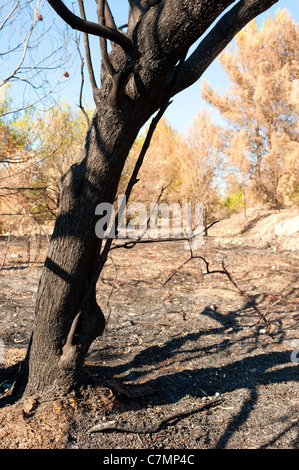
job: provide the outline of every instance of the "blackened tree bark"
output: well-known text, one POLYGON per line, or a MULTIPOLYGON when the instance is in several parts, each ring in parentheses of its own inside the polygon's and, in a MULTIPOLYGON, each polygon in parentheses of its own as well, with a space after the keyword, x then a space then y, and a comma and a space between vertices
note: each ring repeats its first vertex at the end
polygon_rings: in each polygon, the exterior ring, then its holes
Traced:
POLYGON ((278 0, 240 0, 234 7, 230 8, 235 2, 230 0, 129 0, 129 9, 127 33, 122 32, 116 28, 107 0, 97 0, 97 22, 86 20, 83 0, 79 0, 80 17, 76 16, 59 0, 49 0, 50 4, 61 18, 73 28, 83 31, 89 74, 94 94, 95 112, 87 134, 85 146, 81 161, 70 168, 61 182, 62 190, 59 211, 39 286, 36 303, 36 322, 21 379, 26 394, 36 393, 41 395, 61 390, 67 391, 75 387, 78 383, 86 354, 93 340, 103 332, 105 324, 104 316, 96 300, 96 294, 93 282, 96 269, 101 256, 102 242, 95 235, 96 216, 95 209, 100 202, 113 202, 126 158, 141 127, 162 104, 172 82, 178 62, 195 42, 215 23, 196 49, 185 61, 172 93, 174 95, 194 83, 223 49, 248 22, 274 4, 278 0), (102 55, 101 88, 97 87, 90 57, 88 34, 99 35, 102 55), (111 40, 112 50, 107 54, 107 40, 111 40))

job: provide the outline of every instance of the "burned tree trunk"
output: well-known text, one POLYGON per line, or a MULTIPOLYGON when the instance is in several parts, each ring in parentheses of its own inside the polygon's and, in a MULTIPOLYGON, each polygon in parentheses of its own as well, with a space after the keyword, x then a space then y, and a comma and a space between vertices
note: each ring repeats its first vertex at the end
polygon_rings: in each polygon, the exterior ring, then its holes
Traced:
POLYGON ((95 113, 87 136, 83 160, 72 166, 63 179, 59 212, 38 290, 36 304, 36 324, 33 334, 29 365, 29 380, 26 393, 63 388, 70 389, 76 385, 80 376, 84 359, 92 341, 103 333, 105 321, 102 311, 96 300, 95 286, 90 289, 100 257, 102 241, 96 237, 95 230, 96 221, 95 208, 100 202, 113 203, 116 193, 124 162, 138 132, 139 128, 131 117, 117 116, 110 110, 110 124, 105 113, 105 126, 103 130, 102 117, 95 113))

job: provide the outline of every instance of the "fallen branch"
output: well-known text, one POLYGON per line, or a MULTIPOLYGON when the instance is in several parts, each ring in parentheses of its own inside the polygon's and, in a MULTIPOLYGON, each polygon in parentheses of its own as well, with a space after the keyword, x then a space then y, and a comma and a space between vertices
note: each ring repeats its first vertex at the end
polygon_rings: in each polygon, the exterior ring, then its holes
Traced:
MULTIPOLYGON (((119 244, 115 243, 111 246, 110 250, 116 249, 120 248, 131 249, 137 244, 143 244, 173 242, 182 242, 182 241, 186 242, 191 242, 194 238, 194 236, 189 238, 185 237, 176 238, 172 237, 160 238, 150 238, 152 239, 143 238, 147 231, 147 229, 146 229, 142 236, 141 236, 136 239, 127 241, 123 243, 119 244)), ((219 220, 213 222, 206 228, 208 229, 213 225, 221 221, 219 220)), ((200 234, 196 234, 199 235, 203 234, 205 230, 203 230, 200 234)), ((162 188, 162 192, 164 189, 166 188, 162 188)), ((183 265, 186 264, 185 262, 183 265)))
POLYGON ((139 426, 129 425, 121 423, 117 423, 114 421, 102 422, 89 429, 88 433, 103 432, 110 432, 112 431, 130 433, 144 434, 151 433, 157 433, 165 426, 176 420, 178 420, 197 413, 214 405, 224 400, 217 397, 196 407, 191 410, 180 412, 176 412, 161 420, 156 424, 153 425, 146 428, 139 426))
POLYGON ((264 323, 268 326, 269 322, 269 321, 266 317, 254 303, 250 298, 245 291, 241 290, 237 284, 234 280, 231 275, 226 268, 224 264, 224 261, 222 261, 223 273, 224 274, 228 277, 229 281, 233 284, 242 296, 249 302, 252 307, 258 314, 261 318, 264 323))

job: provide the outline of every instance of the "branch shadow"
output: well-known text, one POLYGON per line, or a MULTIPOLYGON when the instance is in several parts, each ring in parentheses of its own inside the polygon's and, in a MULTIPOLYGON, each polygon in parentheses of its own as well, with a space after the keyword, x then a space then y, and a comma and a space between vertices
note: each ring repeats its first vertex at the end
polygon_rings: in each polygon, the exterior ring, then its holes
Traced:
POLYGON ((19 397, 12 395, 8 393, 16 379, 21 367, 23 360, 19 360, 16 364, 2 369, 0 363, 0 409, 8 405, 12 405, 18 401, 19 397))
MULTIPOLYGON (((103 366, 92 366, 87 368, 101 379, 105 377, 106 384, 112 383, 125 384, 128 388, 140 387, 140 382, 144 387, 157 392, 149 396, 142 397, 139 405, 141 409, 146 409, 147 405, 156 406, 176 403, 186 396, 200 398, 206 395, 213 396, 216 391, 230 399, 229 393, 242 390, 242 396, 245 388, 248 395, 241 407, 229 421, 218 440, 214 448, 221 449, 225 448, 232 437, 248 419, 258 402, 260 386, 264 386, 294 381, 298 381, 298 369, 291 363, 290 351, 261 352, 256 354, 257 347, 253 347, 248 356, 241 352, 239 358, 223 365, 212 365, 216 346, 218 354, 224 352, 235 343, 240 341, 253 340, 253 335, 244 335, 235 339, 229 340, 222 336, 229 329, 240 330, 240 326, 237 320, 237 311, 227 316, 216 310, 205 308, 201 314, 216 317, 220 325, 207 331, 196 332, 173 338, 161 345, 148 347, 135 355, 131 361, 122 364, 103 366), (214 344, 201 345, 201 338, 207 335, 219 335, 219 341, 214 344), (178 371, 174 371, 171 362, 182 350, 184 354, 178 371), (197 360, 197 365, 204 356, 203 366, 192 369, 187 365, 189 361, 197 360), (165 369, 165 364, 167 360, 170 365, 165 369), (206 357, 211 358, 210 365, 206 357)), ((270 439, 266 447, 272 444, 288 431, 286 429, 270 439)), ((133 407, 136 409, 136 399, 133 407)))

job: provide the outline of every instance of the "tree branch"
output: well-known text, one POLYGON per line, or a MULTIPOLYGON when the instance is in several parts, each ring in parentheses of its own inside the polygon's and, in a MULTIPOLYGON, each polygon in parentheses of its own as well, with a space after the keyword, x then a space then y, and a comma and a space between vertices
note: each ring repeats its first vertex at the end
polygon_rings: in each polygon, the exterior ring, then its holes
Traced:
POLYGON ((84 60, 81 53, 78 40, 76 37, 75 41, 80 59, 81 63, 81 81, 79 97, 79 104, 78 106, 81 110, 87 122, 88 127, 90 123, 90 120, 88 114, 85 109, 83 105, 82 98, 83 94, 84 78, 84 60))
MULTIPOLYGON (((1 82, 0 86, 2 86, 9 82, 14 76, 15 76, 16 72, 20 70, 22 66, 26 56, 28 48, 30 48, 30 41, 32 33, 37 21, 38 17, 37 15, 40 2, 38 0, 38 4, 34 13, 33 20, 25 42, 24 43, 24 47, 22 56, 19 63, 18 64, 13 72, 1 82)), ((18 2, 17 2, 14 8, 11 12, 9 16, 11 15, 18 4, 18 2)), ((5 23, 4 21, 0 29, 2 29, 5 23)))
MULTIPOLYGON (((145 235, 146 231, 145 231, 143 235, 134 240, 130 240, 121 244, 116 244, 112 245, 110 251, 112 250, 121 248, 130 249, 134 248, 136 244, 145 244, 160 243, 164 243, 183 242, 181 241, 187 242, 191 242, 194 237, 189 238, 185 237, 177 238, 172 237, 162 238, 151 238, 149 239, 145 238, 141 238, 145 235)), ((206 227, 206 229, 208 229, 212 226, 220 221, 221 220, 218 220, 213 222, 206 227)), ((162 188, 160 195, 156 203, 157 204, 159 200, 162 193, 166 188, 162 188)), ((203 234, 205 230, 201 232, 203 234)), ((183 265, 187 263, 185 261, 183 265)), ((165 282, 167 283, 170 279, 165 282)), ((177 270, 181 269, 182 265, 179 269, 177 270)))
POLYGON ((29 109, 30 108, 35 106, 35 105, 43 100, 52 93, 59 83, 65 76, 64 73, 63 73, 49 91, 48 91, 42 96, 41 96, 34 101, 32 101, 28 104, 23 106, 20 106, 19 108, 6 111, 1 113, 1 117, 8 116, 6 115, 12 114, 29 109))
POLYGON ((119 31, 107 26, 102 25, 82 19, 71 12, 64 4, 61 0, 48 0, 48 2, 57 14, 73 29, 78 30, 85 33, 90 34, 108 39, 114 42, 122 47, 132 58, 136 59, 139 55, 137 50, 133 42, 124 34, 119 31))
POLYGON ((4 26, 6 23, 10 18, 18 6, 19 2, 19 0, 17 0, 15 4, 12 8, 12 9, 8 15, 4 19, 1 25, 0 26, 0 32, 1 30, 4 26))
MULTIPOLYGON (((83 34, 85 52, 87 63, 87 65, 90 81, 92 88, 93 92, 95 92, 98 88, 97 86, 95 77, 92 64, 91 57, 89 42, 88 35, 85 31, 83 34)), ((82 20, 86 21, 85 9, 84 8, 83 0, 78 0, 79 7, 82 20)))
MULTIPOLYGON (((222 17, 202 41, 190 57, 186 60, 178 81, 174 95, 190 86, 197 81, 209 66, 233 39, 236 34, 258 15, 262 13, 279 1, 277 0, 269 0, 262 2, 259 0, 240 0, 237 4, 222 17)), ((168 87, 166 82, 166 88, 168 87)))
POLYGON ((105 432, 112 431, 130 433, 144 434, 151 433, 156 433, 158 432, 169 423, 170 423, 197 413, 203 410, 223 401, 223 399, 216 397, 217 398, 212 398, 208 401, 197 406, 190 410, 181 411, 179 412, 177 411, 162 419, 160 421, 145 428, 140 426, 118 423, 114 421, 106 421, 98 424, 89 429, 88 433, 105 432))
MULTIPOLYGON (((106 39, 101 37, 100 40, 100 45, 102 60, 105 67, 108 72, 111 76, 115 75, 115 71, 113 66, 110 60, 107 49, 107 41, 106 39)), ((97 0, 97 11, 99 23, 100 24, 105 26, 106 24, 106 0, 97 0)))
POLYGON ((108 4, 107 0, 104 0, 105 6, 104 14, 105 16, 105 25, 113 29, 117 30, 117 27, 115 23, 114 18, 112 14, 111 10, 108 4))

